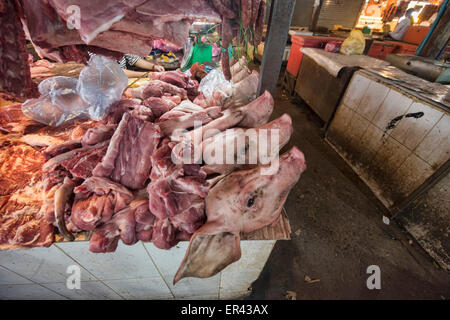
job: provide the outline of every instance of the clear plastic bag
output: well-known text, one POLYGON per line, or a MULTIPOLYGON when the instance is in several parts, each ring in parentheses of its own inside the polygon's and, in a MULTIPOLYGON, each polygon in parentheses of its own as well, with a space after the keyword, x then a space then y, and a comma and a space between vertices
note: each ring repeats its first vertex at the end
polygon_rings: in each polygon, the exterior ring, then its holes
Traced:
POLYGON ((202 79, 198 88, 198 91, 203 93, 204 97, 207 99, 215 99, 219 96, 223 97, 224 99, 230 97, 232 94, 233 87, 230 81, 226 80, 222 70, 218 69, 215 69, 210 72, 202 79))
POLYGON ((223 105, 224 108, 237 107, 245 105, 249 103, 255 99, 258 87, 259 79, 259 73, 254 70, 251 74, 242 80, 237 83, 233 85, 232 93, 231 97, 227 98, 223 105))
POLYGON ((82 71, 78 80, 70 77, 57 76, 46 79, 39 84, 40 97, 36 99, 30 99, 22 104, 22 110, 24 114, 36 121, 52 126, 58 126, 80 118, 90 118, 94 120, 99 120, 107 114, 110 107, 120 99, 123 91, 127 85, 128 79, 124 72, 121 70, 117 62, 104 56, 94 55, 90 60, 88 65, 82 71))
POLYGON ((77 89, 82 99, 89 105, 88 112, 90 118, 94 120, 100 120, 105 114, 112 104, 120 100, 122 94, 128 83, 128 78, 115 60, 99 55, 93 55, 88 64, 81 72, 78 80, 77 89))
POLYGON ((70 122, 78 118, 87 117, 86 111, 88 107, 86 103, 81 99, 76 89, 77 79, 60 76, 50 78, 46 79, 39 84, 40 97, 36 99, 30 99, 22 104, 22 110, 25 115, 39 122, 52 126, 58 126, 64 123, 70 122))
POLYGON ((349 37, 346 38, 342 44, 340 48, 340 52, 343 54, 350 55, 359 55, 363 54, 365 46, 365 40, 364 36, 360 30, 352 30, 349 37))
POLYGON ((57 76, 49 78, 48 78, 44 80, 39 84, 38 88, 41 95, 44 95, 50 93, 51 91, 68 88, 68 89, 72 89, 76 91, 76 88, 78 80, 75 78, 68 77, 62 76, 57 76))

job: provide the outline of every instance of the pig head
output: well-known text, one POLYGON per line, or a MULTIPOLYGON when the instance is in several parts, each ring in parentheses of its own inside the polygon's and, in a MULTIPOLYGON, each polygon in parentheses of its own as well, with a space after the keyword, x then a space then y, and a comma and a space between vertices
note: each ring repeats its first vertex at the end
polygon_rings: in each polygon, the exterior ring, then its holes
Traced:
POLYGON ((193 234, 185 256, 174 278, 174 283, 185 277, 193 277, 206 278, 216 274, 232 263, 240 259, 241 254, 240 245, 240 232, 250 232, 271 224, 278 220, 284 203, 290 191, 299 179, 301 174, 306 168, 304 154, 298 149, 294 147, 280 157, 277 173, 269 175, 263 174, 265 166, 259 166, 252 169, 233 172, 217 183, 210 191, 205 200, 207 222, 193 234))

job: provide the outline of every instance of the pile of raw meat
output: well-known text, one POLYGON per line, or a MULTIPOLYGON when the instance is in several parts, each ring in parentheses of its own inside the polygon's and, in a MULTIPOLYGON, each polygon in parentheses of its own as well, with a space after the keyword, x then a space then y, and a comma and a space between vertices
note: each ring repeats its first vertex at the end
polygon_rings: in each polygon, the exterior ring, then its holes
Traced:
MULTIPOLYGON (((26 39, 31 41, 39 55, 60 62, 74 61, 84 64, 89 58, 88 51, 120 59, 125 52, 145 56, 152 50, 154 41, 159 43, 162 39, 167 46, 181 48, 185 43, 189 33, 189 28, 195 19, 201 19, 214 23, 221 23, 222 47, 227 49, 233 38, 251 38, 254 44, 261 42, 266 4, 264 0, 178 0, 172 1, 148 0, 116 0, 100 1, 78 0, 0 0, 0 23, 2 30, 0 37, 0 92, 8 93, 16 96, 29 98, 38 96, 37 88, 31 80, 29 66, 27 62, 26 39)), ((228 54, 223 53, 223 68, 226 78, 230 79, 228 54)))
MULTIPOLYGON (((187 276, 206 277, 215 274, 240 257, 239 232, 250 232, 276 223, 289 191, 295 184, 306 167, 303 154, 295 147, 280 157, 278 169, 270 175, 261 174, 269 166, 259 159, 253 165, 237 162, 227 164, 206 162, 189 152, 197 147, 204 154, 210 154, 252 130, 258 133, 264 129, 277 129, 279 133, 279 146, 269 146, 276 154, 288 141, 293 130, 290 117, 285 115, 268 123, 273 110, 273 98, 267 91, 255 99, 259 73, 254 71, 238 82, 239 67, 234 67, 231 95, 214 94, 208 99, 197 92, 198 83, 179 71, 153 73, 150 80, 142 86, 126 90, 122 99, 111 108, 107 116, 102 121, 80 120, 57 127, 45 126, 25 117, 21 111, 20 104, 0 108, 0 220, 0 248, 5 249, 51 245, 55 238, 55 229, 68 240, 74 240, 78 232, 91 231, 89 250, 93 252, 114 252, 120 240, 128 246, 140 241, 152 241, 157 248, 168 249, 184 239, 192 241, 175 281, 187 276)), ((233 157, 250 157, 247 141, 243 149, 235 148, 233 157)))

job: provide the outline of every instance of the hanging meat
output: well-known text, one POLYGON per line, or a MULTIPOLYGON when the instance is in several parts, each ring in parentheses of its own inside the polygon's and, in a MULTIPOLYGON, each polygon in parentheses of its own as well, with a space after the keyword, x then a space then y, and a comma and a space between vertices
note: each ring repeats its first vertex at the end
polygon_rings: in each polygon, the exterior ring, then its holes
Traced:
POLYGON ((18 97, 30 98, 37 95, 37 90, 31 79, 25 38, 31 41, 39 55, 60 62, 74 61, 85 64, 89 58, 88 51, 120 59, 124 52, 145 56, 153 48, 153 41, 165 40, 177 47, 182 47, 186 41, 189 33, 189 27, 196 18, 202 19, 215 23, 221 23, 222 43, 222 68, 227 79, 231 79, 230 66, 227 50, 233 39, 237 37, 241 39, 247 37, 256 45, 261 41, 266 5, 265 1, 255 0, 206 0, 161 2, 157 0, 109 0, 107 6, 102 2, 79 0, 20 0, 14 1, 0 0, 0 21, 5 32, 0 36, 0 92, 8 93, 18 97))

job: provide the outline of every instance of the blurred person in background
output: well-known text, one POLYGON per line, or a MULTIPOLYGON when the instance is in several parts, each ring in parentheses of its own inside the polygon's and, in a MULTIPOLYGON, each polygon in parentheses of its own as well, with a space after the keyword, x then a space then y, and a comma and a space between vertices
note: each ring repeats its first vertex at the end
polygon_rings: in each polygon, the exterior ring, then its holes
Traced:
POLYGON ((386 37, 386 39, 390 39, 398 41, 401 41, 408 30, 408 29, 413 23, 413 14, 415 10, 411 8, 405 12, 405 16, 400 19, 394 31, 390 32, 386 37))
POLYGON ((122 59, 118 61, 119 65, 125 73, 129 78, 136 77, 141 77, 150 71, 160 72, 165 71, 164 67, 160 66, 148 61, 137 55, 131 54, 125 54, 122 59), (147 71, 141 71, 131 70, 136 68, 144 70, 149 70, 147 71))

